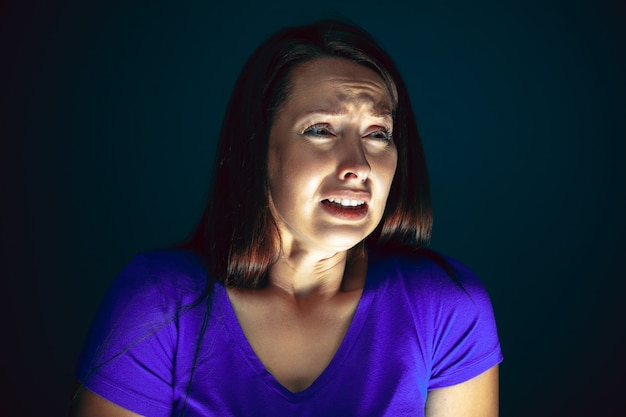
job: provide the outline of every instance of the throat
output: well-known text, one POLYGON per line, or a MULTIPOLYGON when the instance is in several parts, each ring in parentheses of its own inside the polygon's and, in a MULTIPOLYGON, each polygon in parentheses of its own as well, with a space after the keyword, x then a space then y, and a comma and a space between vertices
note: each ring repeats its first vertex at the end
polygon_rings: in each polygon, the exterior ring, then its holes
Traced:
POLYGON ((247 341, 259 361, 278 383, 293 393, 305 390, 319 378, 337 354, 348 332, 357 308, 361 293, 357 291, 342 294, 342 296, 331 301, 314 306, 310 305, 307 312, 294 311, 295 306, 281 297, 258 298, 262 294, 251 292, 229 291, 229 297, 239 323, 247 341))

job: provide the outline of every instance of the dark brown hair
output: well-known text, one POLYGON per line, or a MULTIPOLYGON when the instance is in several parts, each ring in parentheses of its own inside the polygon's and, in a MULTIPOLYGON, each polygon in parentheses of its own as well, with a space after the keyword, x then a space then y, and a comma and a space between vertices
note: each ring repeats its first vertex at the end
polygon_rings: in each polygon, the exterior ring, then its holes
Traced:
POLYGON ((432 223, 432 214, 426 165, 423 150, 406 87, 391 58, 366 31, 353 24, 338 20, 323 20, 312 24, 283 29, 264 41, 247 61, 237 80, 225 114, 220 134, 211 194, 208 205, 194 234, 186 246, 203 256, 206 261, 211 277, 231 286, 257 288, 265 285, 268 267, 275 261, 280 249, 276 226, 269 209, 269 193, 267 169, 268 141, 270 129, 276 113, 289 95, 289 76, 295 66, 320 57, 340 57, 365 66, 377 72, 387 85, 394 104, 394 140, 398 153, 398 164, 382 220, 375 231, 367 239, 367 244, 386 250, 416 250, 428 244, 432 223))

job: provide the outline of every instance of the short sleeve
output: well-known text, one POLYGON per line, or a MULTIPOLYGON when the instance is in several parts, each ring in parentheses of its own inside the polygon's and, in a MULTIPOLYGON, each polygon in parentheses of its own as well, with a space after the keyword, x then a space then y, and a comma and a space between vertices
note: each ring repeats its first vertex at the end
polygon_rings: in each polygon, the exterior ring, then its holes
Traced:
POLYGON ((490 299, 484 286, 475 274, 459 262, 446 258, 450 267, 447 271, 437 266, 433 267, 431 277, 431 311, 433 323, 432 358, 432 369, 429 390, 455 385, 469 380, 501 362, 503 358, 497 332, 495 319, 490 299))
POLYGON ((198 286, 202 283, 189 277, 199 274, 198 268, 183 251, 156 251, 137 256, 118 276, 103 299, 92 325, 81 354, 77 369, 77 377, 81 384, 94 393, 129 410, 147 417, 171 415, 173 400, 173 381, 178 335, 178 319, 185 306, 193 304, 193 297, 202 292, 198 286))

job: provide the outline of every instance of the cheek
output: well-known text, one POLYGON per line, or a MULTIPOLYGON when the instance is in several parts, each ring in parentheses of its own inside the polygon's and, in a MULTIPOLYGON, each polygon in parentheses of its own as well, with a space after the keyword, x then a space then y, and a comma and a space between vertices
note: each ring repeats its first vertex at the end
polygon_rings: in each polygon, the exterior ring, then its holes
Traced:
POLYGON ((389 179, 389 187, 391 187, 391 183, 392 183, 396 173, 397 167, 396 163, 395 165, 394 163, 393 167, 390 172, 389 179))
POLYGON ((274 179, 277 178, 280 170, 281 162, 280 154, 279 154, 274 146, 270 146, 268 150, 267 171, 268 179, 271 186, 274 179))
POLYGON ((308 200, 315 191, 317 187, 315 166, 307 162, 307 158, 303 158, 303 152, 295 153, 284 152, 282 153, 276 153, 268 160, 268 173, 270 192, 274 202, 281 211, 293 211, 295 206, 303 208, 302 204, 304 200, 308 200))
POLYGON ((328 173, 329 169, 335 166, 334 159, 328 153, 320 152, 305 146, 297 148, 295 147, 282 154, 282 160, 276 170, 277 179, 279 175, 294 188, 302 187, 310 190, 319 181, 321 177, 328 173))
POLYGON ((297 173, 294 169, 293 159, 287 150, 274 147, 275 148, 270 148, 268 158, 268 181, 270 189, 270 192, 273 196, 275 202, 286 198, 285 194, 291 193, 290 180, 297 173))
POLYGON ((389 190, 397 169, 397 154, 394 150, 394 152, 383 159, 379 162, 378 169, 379 175, 383 183, 386 187, 389 190))

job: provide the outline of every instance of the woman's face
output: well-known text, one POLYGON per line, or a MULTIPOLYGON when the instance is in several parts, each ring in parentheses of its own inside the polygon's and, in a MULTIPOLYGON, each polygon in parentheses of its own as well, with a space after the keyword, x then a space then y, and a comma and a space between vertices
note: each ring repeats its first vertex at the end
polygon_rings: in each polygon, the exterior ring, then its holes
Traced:
POLYGON ((341 58, 320 58, 301 64, 293 69, 290 79, 290 94, 277 113, 270 132, 268 163, 270 191, 270 207, 277 223, 283 245, 298 250, 321 250, 330 253, 346 250, 356 245, 372 232, 381 220, 397 164, 397 150, 391 137, 393 126, 391 98, 383 81, 373 70, 341 58))

